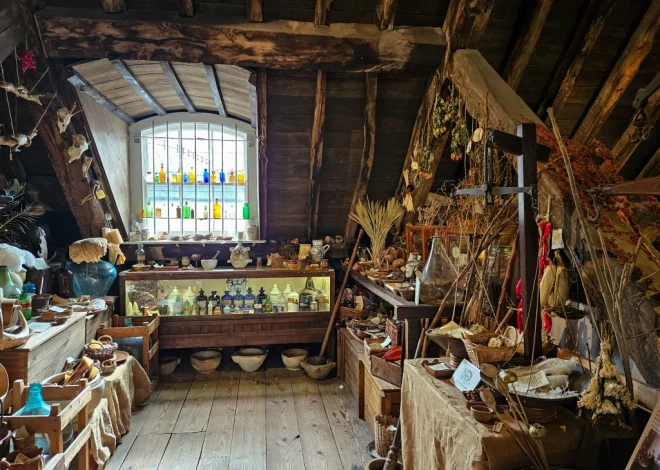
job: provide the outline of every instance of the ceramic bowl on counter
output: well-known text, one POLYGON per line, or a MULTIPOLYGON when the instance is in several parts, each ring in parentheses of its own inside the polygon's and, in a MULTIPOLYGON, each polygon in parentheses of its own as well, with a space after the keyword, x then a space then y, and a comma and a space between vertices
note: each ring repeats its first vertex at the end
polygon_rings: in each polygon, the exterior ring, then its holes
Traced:
POLYGON ((202 374, 209 374, 216 370, 219 365, 220 365, 222 357, 222 352, 215 350, 206 350, 193 353, 190 358, 191 364, 196 371, 202 374))
POLYGON ((282 361, 285 367, 289 370, 301 370, 301 363, 307 358, 308 354, 307 350, 298 348, 294 349, 288 349, 282 352, 281 355, 282 361))
POLYGON ((253 372, 259 369, 265 360, 267 355, 267 350, 255 347, 245 347, 247 348, 242 348, 236 351, 232 354, 232 360, 240 366, 243 371, 248 372, 253 372))

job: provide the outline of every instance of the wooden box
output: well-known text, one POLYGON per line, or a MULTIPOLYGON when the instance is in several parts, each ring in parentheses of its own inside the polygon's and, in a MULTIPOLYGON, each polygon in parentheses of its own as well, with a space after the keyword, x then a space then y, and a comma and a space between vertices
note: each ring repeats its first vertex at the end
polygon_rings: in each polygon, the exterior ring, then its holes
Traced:
POLYGON ((85 313, 78 313, 71 316, 65 324, 50 327, 41 333, 36 333, 32 335, 28 342, 21 346, 0 351, 0 362, 7 370, 10 383, 20 379, 26 383, 39 382, 52 375, 61 372, 65 365, 66 357, 79 357, 83 350, 85 342, 85 313))
POLYGON ((363 370, 363 381, 362 396, 358 401, 360 408, 358 411, 359 417, 365 420, 374 435, 375 433, 374 416, 382 414, 396 416, 398 417, 400 408, 401 394, 400 388, 376 377, 371 374, 368 361, 362 360, 359 367, 363 370))
POLYGON ((371 358, 371 374, 376 377, 396 386, 401 388, 402 378, 402 369, 400 365, 389 361, 384 360, 379 356, 373 355, 371 358))
POLYGON ((354 338, 345 327, 338 331, 338 375, 341 380, 345 382, 347 389, 359 400, 359 392, 362 382, 360 375, 360 368, 361 358, 364 354, 363 345, 361 341, 354 338))
POLYGON ((100 328, 97 332, 97 337, 108 335, 114 339, 121 338, 127 338, 142 337, 142 365, 146 373, 151 377, 151 373, 157 377, 158 371, 158 362, 159 340, 158 331, 160 323, 160 316, 154 316, 148 317, 144 316, 122 317, 113 314, 112 321, 112 326, 100 328), (133 326, 126 326, 125 321, 131 319, 133 326), (150 337, 152 345, 150 346, 150 337))

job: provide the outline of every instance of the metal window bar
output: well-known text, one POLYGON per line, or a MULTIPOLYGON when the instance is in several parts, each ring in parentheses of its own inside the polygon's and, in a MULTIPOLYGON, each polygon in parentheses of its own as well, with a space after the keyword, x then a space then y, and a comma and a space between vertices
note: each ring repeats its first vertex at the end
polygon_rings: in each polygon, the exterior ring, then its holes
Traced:
POLYGON ((152 209, 152 217, 153 231, 152 233, 156 234, 155 219, 155 209, 154 211, 155 203, 155 176, 156 172, 155 165, 155 126, 152 120, 152 136, 151 134, 152 142, 152 170, 153 168, 151 185, 152 189, 152 202, 153 200, 152 209))
POLYGON ((235 184, 234 193, 234 199, 235 203, 234 206, 235 228, 234 232, 237 236, 238 232, 238 167, 237 163, 238 159, 238 150, 237 127, 237 123, 234 126, 234 158, 235 162, 234 167, 234 180, 235 184))
POLYGON ((183 188, 183 176, 185 172, 185 168, 183 166, 183 135, 182 122, 179 122, 178 148, 179 162, 181 171, 179 179, 179 199, 180 217, 177 217, 177 221, 180 227, 182 236, 184 231, 183 228, 183 188))
MULTIPOLYGON (((167 204, 165 212, 167 219, 167 223, 168 233, 170 233, 170 181, 169 158, 169 123, 170 122, 166 121, 166 171, 165 180, 167 196, 167 204)), ((160 215, 163 216, 163 214, 160 215)))
MULTIPOLYGON (((198 159, 197 150, 197 132, 196 134, 197 127, 197 123, 194 123, 194 138, 195 136, 193 153, 194 169, 194 204, 195 208, 197 204, 197 188, 198 184, 197 165, 197 157, 198 159)), ((197 217, 192 217, 192 207, 191 209, 191 218, 194 219, 194 232, 197 233, 197 217)))

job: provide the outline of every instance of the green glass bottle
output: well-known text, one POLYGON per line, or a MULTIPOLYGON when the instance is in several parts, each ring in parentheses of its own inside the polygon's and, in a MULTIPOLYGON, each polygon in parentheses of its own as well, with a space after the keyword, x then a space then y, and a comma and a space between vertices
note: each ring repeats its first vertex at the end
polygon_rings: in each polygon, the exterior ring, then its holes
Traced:
POLYGON ((187 201, 186 201, 183 207, 183 218, 191 218, 190 206, 189 206, 187 201))
POLYGON ((243 219, 247 220, 248 219, 250 218, 250 214, 249 207, 248 203, 244 203, 242 211, 243 219))
POLYGON ((20 306, 23 314, 26 320, 30 320, 32 315, 32 309, 31 298, 28 293, 23 289, 18 300, 20 306))
POLYGON ((8 267, 6 266, 0 266, 0 288, 2 289, 4 297, 9 298, 18 299, 21 294, 21 290, 12 280, 9 274, 8 267))

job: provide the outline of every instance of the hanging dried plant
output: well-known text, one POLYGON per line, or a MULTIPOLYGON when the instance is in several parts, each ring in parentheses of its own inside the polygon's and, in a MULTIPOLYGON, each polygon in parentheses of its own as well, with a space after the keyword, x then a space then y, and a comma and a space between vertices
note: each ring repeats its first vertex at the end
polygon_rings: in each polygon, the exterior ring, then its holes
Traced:
POLYGON ((28 231, 37 218, 45 213, 45 208, 42 204, 38 203, 23 205, 22 200, 25 193, 25 185, 19 184, 15 179, 8 188, 2 190, 0 196, 0 241, 2 243, 15 241, 28 231))
POLYGON ((403 215, 404 210, 400 203, 394 198, 390 198, 386 204, 379 201, 373 202, 367 199, 364 203, 360 201, 356 204, 355 211, 350 213, 349 217, 356 222, 360 224, 371 240, 371 255, 375 263, 380 259, 379 255, 385 248, 387 234, 397 219, 403 215))

